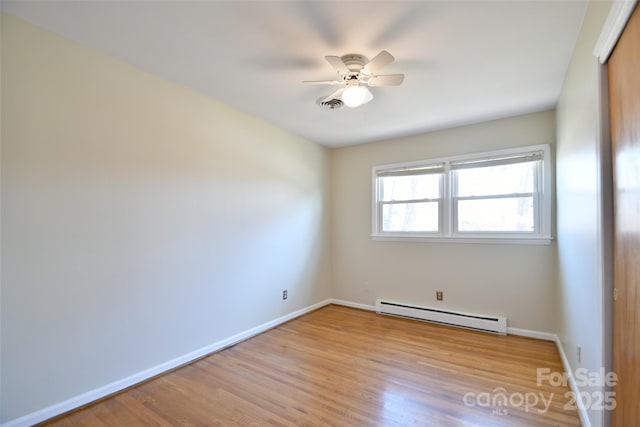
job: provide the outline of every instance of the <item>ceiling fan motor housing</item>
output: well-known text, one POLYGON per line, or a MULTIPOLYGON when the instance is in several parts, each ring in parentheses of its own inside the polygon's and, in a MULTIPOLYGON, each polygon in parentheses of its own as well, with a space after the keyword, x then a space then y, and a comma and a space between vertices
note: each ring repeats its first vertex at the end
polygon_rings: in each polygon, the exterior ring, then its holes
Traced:
POLYGON ((348 54, 341 57, 342 61, 349 70, 354 73, 359 73, 368 61, 368 60, 365 56, 357 54, 348 54))

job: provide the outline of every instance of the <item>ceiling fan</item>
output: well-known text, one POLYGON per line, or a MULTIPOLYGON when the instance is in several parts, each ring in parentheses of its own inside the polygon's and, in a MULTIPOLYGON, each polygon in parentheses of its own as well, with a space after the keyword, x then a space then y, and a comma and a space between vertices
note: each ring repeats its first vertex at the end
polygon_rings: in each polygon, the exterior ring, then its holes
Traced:
POLYGON ((341 102, 350 107, 357 107, 372 100, 373 95, 367 86, 396 86, 402 84, 405 74, 376 75, 376 71, 393 62, 394 58, 389 52, 383 50, 369 61, 361 54, 350 54, 342 56, 324 56, 328 63, 335 69, 339 76, 339 80, 303 81, 303 83, 314 84, 338 85, 342 86, 330 95, 319 100, 320 105, 327 105, 333 109, 339 107, 341 102))

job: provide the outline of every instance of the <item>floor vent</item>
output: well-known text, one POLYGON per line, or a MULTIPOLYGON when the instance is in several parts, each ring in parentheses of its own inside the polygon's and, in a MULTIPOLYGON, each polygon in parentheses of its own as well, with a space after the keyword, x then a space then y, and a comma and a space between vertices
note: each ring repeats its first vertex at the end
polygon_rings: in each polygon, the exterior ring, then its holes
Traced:
POLYGON ((425 307, 414 306, 393 302, 381 300, 377 300, 376 305, 376 312, 380 314, 384 314, 438 323, 505 335, 507 332, 507 319, 504 317, 497 317, 457 312, 425 307))

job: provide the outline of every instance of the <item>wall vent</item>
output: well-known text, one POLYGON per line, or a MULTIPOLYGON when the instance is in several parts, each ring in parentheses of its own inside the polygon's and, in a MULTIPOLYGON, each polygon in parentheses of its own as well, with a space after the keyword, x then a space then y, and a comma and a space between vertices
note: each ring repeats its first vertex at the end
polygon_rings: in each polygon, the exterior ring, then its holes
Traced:
POLYGON ((439 309, 409 305, 396 302, 387 301, 378 299, 376 302, 376 313, 426 321, 482 331, 506 335, 507 331, 507 321, 506 317, 499 317, 476 314, 464 313, 439 309))

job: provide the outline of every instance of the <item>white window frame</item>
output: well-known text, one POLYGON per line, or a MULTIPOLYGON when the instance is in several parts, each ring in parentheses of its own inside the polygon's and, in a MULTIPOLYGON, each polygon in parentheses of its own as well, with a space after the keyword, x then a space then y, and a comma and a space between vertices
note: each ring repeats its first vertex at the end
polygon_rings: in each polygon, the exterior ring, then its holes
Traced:
MULTIPOLYGON (((389 176, 410 175, 412 170, 418 170, 423 169, 427 170, 426 174, 435 174, 442 175, 439 180, 440 197, 435 199, 429 198, 414 200, 382 201, 378 201, 376 207, 377 211, 376 214, 377 218, 382 218, 382 214, 385 205, 397 203, 405 203, 409 204, 413 203, 430 202, 434 202, 438 203, 438 229, 441 230, 443 225, 443 217, 444 207, 446 200, 444 189, 444 178, 443 174, 445 170, 445 166, 443 162, 421 162, 416 165, 408 164, 404 164, 399 168, 386 168, 383 170, 379 170, 376 174, 377 177, 389 176), (428 171, 435 170, 435 172, 428 171)), ((439 231, 434 232, 422 231, 424 232, 410 232, 414 236, 431 237, 440 235, 439 231)), ((397 234, 405 234, 398 231, 397 234)), ((387 234, 388 232, 383 233, 387 234)))
MULTIPOLYGON (((513 244, 550 244, 553 239, 551 234, 552 224, 552 170, 550 145, 544 144, 439 158, 374 166, 372 170, 372 239, 379 240, 433 242, 488 243, 513 244), (462 232, 457 230, 457 206, 455 202, 455 165, 471 161, 480 161, 488 159, 529 154, 541 153, 542 158, 537 167, 534 194, 534 232, 462 232), (415 169, 441 163, 445 164, 442 180, 442 196, 439 213, 439 232, 382 232, 382 207, 384 203, 379 200, 380 190, 378 177, 394 171, 415 169)), ((469 197, 468 199, 479 199, 483 197, 469 197)))

